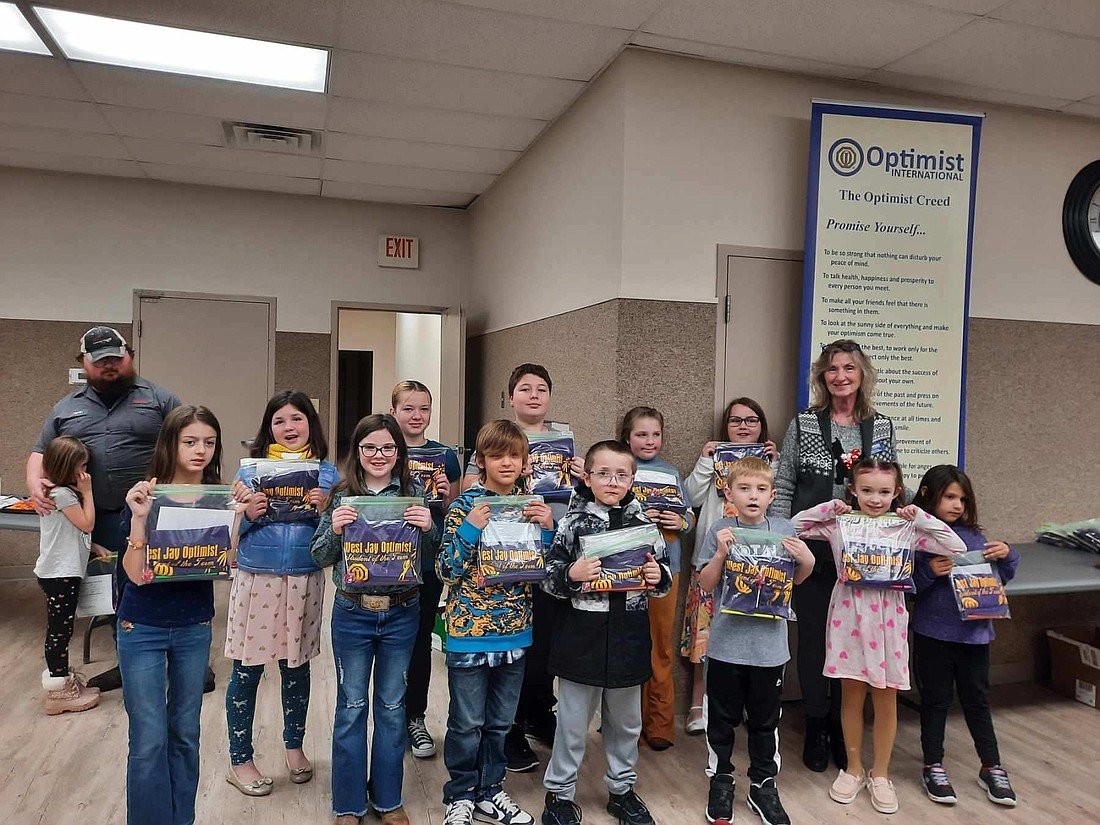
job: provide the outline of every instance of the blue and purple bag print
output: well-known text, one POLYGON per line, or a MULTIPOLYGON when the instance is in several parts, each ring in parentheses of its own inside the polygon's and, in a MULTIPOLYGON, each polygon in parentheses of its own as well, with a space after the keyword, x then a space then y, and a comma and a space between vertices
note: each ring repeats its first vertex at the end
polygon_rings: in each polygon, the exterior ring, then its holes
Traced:
POLYGON ((654 509, 684 514, 687 508, 685 498, 675 475, 659 470, 644 468, 638 470, 635 474, 632 490, 644 509, 654 509))
POLYGON ((545 561, 545 548, 542 539, 542 526, 523 519, 523 510, 529 503, 543 502, 542 496, 500 496, 477 499, 477 504, 489 504, 491 518, 482 532, 477 551, 478 585, 541 581, 546 578, 545 561))
POLYGON ((778 620, 789 620, 792 616, 790 607, 794 584, 795 561, 782 544, 784 537, 765 530, 733 528, 735 542, 731 547, 724 566, 724 583, 720 610, 725 613, 778 620))
POLYGON ((955 557, 955 565, 948 574, 962 621, 990 619, 1006 619, 1011 617, 1007 599, 997 565, 986 561, 981 551, 971 551, 955 557))
POLYGON ((598 579, 582 583, 581 592, 612 592, 648 589, 642 569, 650 554, 655 554, 663 544, 658 528, 654 525, 643 525, 580 537, 581 554, 587 559, 601 559, 602 569, 598 579))
POLYGON ((915 529, 912 522, 893 515, 874 517, 854 513, 836 517, 843 545, 838 575, 846 585, 855 587, 900 590, 906 592, 914 591, 913 573, 915 529))
POLYGON ((338 504, 354 507, 359 513, 359 518, 345 527, 343 537, 343 555, 340 561, 343 588, 351 592, 359 592, 381 586, 407 585, 411 587, 422 582, 419 553, 422 530, 404 520, 404 512, 411 506, 424 505, 423 498, 386 496, 354 496, 343 498, 338 504))
POLYGON ((410 473, 417 485, 424 489, 427 504, 434 512, 442 509, 443 497, 438 488, 438 478, 446 478, 445 471, 447 447, 423 447, 409 447, 408 452, 408 465, 410 473))
POLYGON ((239 529, 243 508, 233 500, 231 487, 222 485, 156 485, 153 490, 146 549, 146 566, 142 579, 147 583, 200 579, 229 579, 231 567, 235 562, 239 529))
POLYGON ((715 449, 713 456, 714 464, 715 490, 718 497, 724 500, 725 481, 733 464, 740 459, 751 456, 767 460, 766 446, 762 444, 747 444, 721 443, 715 449))
POLYGON ((264 493, 268 499, 268 511, 255 522, 261 524, 306 521, 319 522, 320 513, 307 499, 308 492, 319 487, 320 461, 305 459, 241 459, 241 467, 254 466, 256 474, 250 484, 251 490, 264 493))
POLYGON ((529 444, 529 461, 531 473, 527 480, 527 492, 532 495, 541 495, 546 502, 567 503, 572 495, 574 483, 569 468, 570 462, 575 454, 573 432, 551 431, 543 433, 527 433, 529 444))

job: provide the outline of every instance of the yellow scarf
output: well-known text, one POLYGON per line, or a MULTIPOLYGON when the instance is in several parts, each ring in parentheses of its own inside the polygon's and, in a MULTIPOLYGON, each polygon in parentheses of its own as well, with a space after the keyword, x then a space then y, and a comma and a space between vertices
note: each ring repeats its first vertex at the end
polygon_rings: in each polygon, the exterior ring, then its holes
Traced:
POLYGON ((309 444, 304 449, 293 451, 282 445, 274 441, 268 448, 266 458, 271 459, 284 459, 288 460, 303 459, 312 459, 313 455, 309 444))

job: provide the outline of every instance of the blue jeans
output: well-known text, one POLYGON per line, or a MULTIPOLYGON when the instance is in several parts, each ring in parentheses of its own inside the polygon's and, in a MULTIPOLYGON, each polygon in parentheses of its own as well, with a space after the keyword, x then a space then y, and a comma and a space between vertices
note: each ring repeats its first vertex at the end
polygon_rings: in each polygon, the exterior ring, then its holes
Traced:
POLYGON ((123 687, 123 699, 129 722, 129 749, 127 759, 127 825, 191 825, 195 820, 195 803, 199 774, 199 744, 201 704, 211 642, 211 625, 206 623, 174 628, 163 628, 120 621, 117 648, 123 687))
POLYGON ((337 679, 337 694, 332 741, 332 791, 334 815, 365 816, 370 805, 380 814, 402 806, 403 761, 407 742, 405 707, 407 672, 419 622, 418 598, 383 612, 367 610, 337 593, 334 598, 331 632, 337 679), (368 776, 368 719, 371 705, 374 713, 374 727, 368 776), (373 703, 368 698, 373 668, 374 679, 373 703))
POLYGON ((526 656, 515 662, 491 667, 486 665, 464 668, 448 667, 450 702, 444 751, 444 759, 451 777, 444 787, 444 803, 465 799, 477 801, 493 798, 502 788, 506 767, 504 744, 506 735, 513 723, 525 672, 526 656))
MULTIPOLYGON (((264 665, 246 666, 239 660, 235 660, 226 692, 226 708, 230 761, 233 766, 241 765, 253 760, 253 727, 259 683, 265 669, 264 665)), ((296 668, 288 668, 286 658, 278 661, 281 683, 281 694, 284 724, 283 738, 286 750, 300 749, 303 744, 310 691, 310 666, 308 661, 296 668)))

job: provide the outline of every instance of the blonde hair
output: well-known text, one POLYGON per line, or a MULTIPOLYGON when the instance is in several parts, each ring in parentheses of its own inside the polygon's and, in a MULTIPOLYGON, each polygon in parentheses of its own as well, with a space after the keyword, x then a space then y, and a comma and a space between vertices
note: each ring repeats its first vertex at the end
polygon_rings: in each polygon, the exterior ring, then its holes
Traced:
POLYGON ((422 392, 428 395, 430 404, 432 401, 432 396, 431 392, 427 386, 419 381, 411 380, 404 380, 395 385, 391 392, 391 407, 396 410, 399 404, 400 396, 405 393, 418 392, 422 392))
POLYGON ((736 480, 742 477, 753 476, 766 478, 770 484, 774 487, 773 471, 769 462, 758 457, 752 456, 747 456, 734 462, 727 473, 726 482, 727 488, 731 489, 736 480))
POLYGON ((831 399, 825 380, 825 374, 831 365, 833 357, 840 353, 850 354, 861 372, 861 382, 857 393, 854 412, 856 418, 860 420, 873 416, 875 412, 871 399, 873 396, 877 380, 877 371, 856 342, 848 339, 841 339, 825 345, 817 359, 812 364, 810 374, 811 410, 825 410, 831 408, 831 399))

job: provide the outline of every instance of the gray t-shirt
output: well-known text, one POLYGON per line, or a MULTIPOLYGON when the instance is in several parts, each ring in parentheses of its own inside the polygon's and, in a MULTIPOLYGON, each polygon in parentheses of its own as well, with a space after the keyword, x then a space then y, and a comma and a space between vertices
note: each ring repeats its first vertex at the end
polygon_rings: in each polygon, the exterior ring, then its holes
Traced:
POLYGON ((61 510, 73 505, 79 505, 79 499, 72 489, 63 486, 51 488, 50 494, 57 508, 48 515, 40 517, 40 553, 33 572, 39 578, 85 577, 90 546, 90 535, 77 528, 61 510))
MULTIPOLYGON (((763 667, 773 667, 785 664, 790 658, 786 620, 728 614, 720 611, 725 584, 725 570, 714 592, 714 616, 708 635, 707 656, 726 663, 763 667)), ((715 556, 717 545, 716 535, 719 530, 729 527, 748 527, 765 530, 783 536, 792 536, 796 533, 791 522, 785 518, 769 517, 759 525, 747 525, 734 518, 719 519, 709 530, 699 553, 697 566, 700 570, 715 556)))

